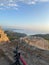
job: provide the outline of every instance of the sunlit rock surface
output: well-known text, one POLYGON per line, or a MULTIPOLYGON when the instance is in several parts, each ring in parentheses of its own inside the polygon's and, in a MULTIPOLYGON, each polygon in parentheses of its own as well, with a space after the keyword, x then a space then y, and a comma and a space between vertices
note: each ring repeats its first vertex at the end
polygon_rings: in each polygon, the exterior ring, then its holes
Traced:
POLYGON ((42 37, 38 37, 34 36, 35 37, 28 37, 20 38, 21 43, 23 41, 32 46, 35 46, 41 49, 49 50, 49 42, 43 38, 42 37))
POLYGON ((6 32, 5 34, 4 32, 1 28, 0 26, 0 42, 4 42, 9 41, 9 37, 8 39, 6 32))

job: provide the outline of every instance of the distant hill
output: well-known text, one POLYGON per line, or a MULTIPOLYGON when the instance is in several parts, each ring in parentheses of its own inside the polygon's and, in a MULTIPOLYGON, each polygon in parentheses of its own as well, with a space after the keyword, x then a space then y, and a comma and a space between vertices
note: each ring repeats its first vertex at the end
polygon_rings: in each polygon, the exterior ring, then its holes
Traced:
POLYGON ((23 37, 28 36, 24 33, 20 33, 11 31, 5 31, 5 32, 9 38, 10 40, 19 39, 21 37, 23 37))
POLYGON ((41 37, 47 40, 49 40, 49 34, 37 34, 35 35, 30 35, 32 36, 41 37))

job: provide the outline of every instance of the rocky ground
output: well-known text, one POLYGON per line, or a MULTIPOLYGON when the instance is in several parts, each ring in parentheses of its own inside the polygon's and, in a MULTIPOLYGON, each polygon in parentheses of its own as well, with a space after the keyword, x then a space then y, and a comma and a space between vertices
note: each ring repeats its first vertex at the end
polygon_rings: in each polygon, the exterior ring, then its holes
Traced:
POLYGON ((2 49, 0 49, 0 65, 10 65, 10 64, 6 59, 4 55, 4 51, 3 53, 2 49))
MULTIPOLYGON (((49 65, 49 51, 47 50, 43 50, 35 47, 28 44, 25 44, 27 43, 22 41, 21 44, 18 40, 19 50, 20 52, 23 57, 26 61, 28 65, 49 65)), ((14 54, 13 52, 17 45, 17 42, 15 41, 11 41, 13 42, 2 44, 4 45, 0 45, 0 48, 3 49, 4 53, 8 55, 11 59, 15 59, 13 58, 14 54)), ((5 63, 5 65, 6 65, 6 64, 5 63)))

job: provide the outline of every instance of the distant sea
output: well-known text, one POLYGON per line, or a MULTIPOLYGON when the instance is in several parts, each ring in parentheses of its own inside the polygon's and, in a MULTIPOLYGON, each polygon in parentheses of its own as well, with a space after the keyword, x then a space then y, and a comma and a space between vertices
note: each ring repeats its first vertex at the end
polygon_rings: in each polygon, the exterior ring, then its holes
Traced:
POLYGON ((45 34, 45 33, 40 31, 36 31, 24 29, 20 29, 8 28, 4 28, 2 29, 7 30, 20 33, 24 33, 28 35, 32 35, 39 34, 45 34))
MULTIPOLYGON (((24 29, 13 29, 14 32, 24 33, 28 35, 34 35, 34 34, 39 34, 39 32, 35 32, 31 30, 24 30, 24 29)), ((41 33, 40 34, 41 34, 41 33)))
POLYGON ((25 30, 21 29, 23 30, 19 29, 13 30, 15 32, 24 33, 28 35, 34 34, 33 33, 33 31, 25 30))
POLYGON ((20 33, 24 33, 28 35, 30 35, 34 34, 33 31, 22 29, 17 29, 11 28, 13 29, 9 28, 3 28, 3 30, 7 31, 5 30, 16 32, 20 33))

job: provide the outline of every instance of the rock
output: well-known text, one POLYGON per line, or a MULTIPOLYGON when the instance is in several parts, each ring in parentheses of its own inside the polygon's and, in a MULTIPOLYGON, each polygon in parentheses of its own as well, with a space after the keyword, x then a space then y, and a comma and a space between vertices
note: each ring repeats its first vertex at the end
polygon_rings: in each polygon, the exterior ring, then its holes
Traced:
POLYGON ((9 37, 8 39, 7 34, 5 34, 3 30, 2 30, 0 26, 0 42, 5 42, 9 41, 9 37))

